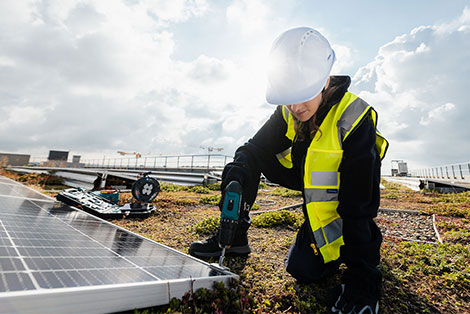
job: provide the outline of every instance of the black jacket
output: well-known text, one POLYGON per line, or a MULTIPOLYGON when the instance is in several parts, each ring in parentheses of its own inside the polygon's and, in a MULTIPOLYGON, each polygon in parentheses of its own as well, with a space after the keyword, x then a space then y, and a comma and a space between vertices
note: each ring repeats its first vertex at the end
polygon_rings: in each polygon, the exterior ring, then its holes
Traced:
MULTIPOLYGON (((374 124, 369 113, 343 143, 343 157, 340 167, 340 183, 338 212, 343 220, 343 236, 345 244, 341 249, 341 258, 348 267, 344 281, 358 281, 373 289, 374 284, 367 283, 380 283, 381 275, 377 268, 380 258, 381 234, 373 219, 377 214, 380 198, 380 192, 379 188, 381 160, 375 145, 376 135, 374 124)), ((304 158, 311 141, 307 135, 305 141, 297 140, 292 143, 286 136, 287 125, 282 116, 281 106, 278 106, 270 118, 254 136, 236 151, 233 162, 226 166, 223 173, 222 190, 231 180, 238 180, 243 186, 244 200, 250 204, 254 203, 256 196, 261 172, 271 181, 291 189, 303 191, 303 180, 302 173, 304 158), (292 147, 293 168, 287 169, 280 164, 275 155, 290 147, 292 147)), ((350 78, 346 76, 332 76, 329 84, 339 87, 328 103, 318 110, 316 124, 320 125, 333 105, 340 101, 350 84, 350 78)))

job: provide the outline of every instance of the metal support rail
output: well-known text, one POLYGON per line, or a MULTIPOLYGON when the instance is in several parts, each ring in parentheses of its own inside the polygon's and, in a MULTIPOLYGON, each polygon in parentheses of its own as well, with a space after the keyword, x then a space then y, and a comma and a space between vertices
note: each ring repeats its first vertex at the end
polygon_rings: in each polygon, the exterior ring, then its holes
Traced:
MULTIPOLYGON (((39 167, 13 167, 7 169, 21 173, 50 173, 55 175, 64 179, 66 184, 73 187, 83 187, 87 189, 91 189, 95 181, 98 177, 105 181, 111 177, 119 178, 134 181, 137 179, 142 170, 127 170, 97 169, 71 168, 39 167)), ((172 172, 166 171, 162 172, 156 171, 152 171, 151 176, 160 181, 185 185, 198 185, 214 183, 221 179, 217 176, 208 173, 178 172, 172 172)))

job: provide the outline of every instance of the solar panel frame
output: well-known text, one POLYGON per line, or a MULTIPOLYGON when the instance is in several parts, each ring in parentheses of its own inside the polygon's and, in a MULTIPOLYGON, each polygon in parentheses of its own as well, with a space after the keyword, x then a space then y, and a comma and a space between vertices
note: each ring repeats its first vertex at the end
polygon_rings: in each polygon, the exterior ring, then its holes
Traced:
POLYGON ((130 310, 166 304, 174 297, 181 298, 186 292, 204 287, 210 289, 215 281, 222 281, 227 284, 234 278, 238 279, 237 275, 221 269, 164 245, 141 236, 81 210, 67 205, 56 207, 51 207, 55 200, 35 190, 0 176, 0 188, 5 191, 0 193, 0 287, 8 280, 16 279, 17 284, 23 284, 25 290, 17 291, 0 291, 0 311, 8 313, 105 313, 130 310), (69 239, 61 238, 62 233, 70 228, 76 229, 77 238, 69 239), (19 214, 4 205, 21 203, 19 214), (115 279, 119 283, 106 282, 114 273, 118 273, 123 277, 115 279), (95 230, 108 230, 110 231, 91 236, 86 233, 95 230), (131 282, 134 276, 142 276, 142 282, 131 282), (63 228, 51 223, 51 219, 63 223, 63 228), (95 268, 91 262, 108 263, 95 268), (28 197, 21 197, 20 189, 27 192, 28 197), (178 279, 170 279, 174 273, 180 274, 178 279), (81 284, 75 287, 68 286, 66 282, 70 283, 81 284), (165 252, 165 256, 154 255, 155 252, 165 252), (15 218, 20 218, 24 225, 19 225, 15 218), (171 262, 179 262, 183 264, 173 266, 171 262), (21 245, 16 246, 11 237, 21 245), (56 229, 48 229, 48 223, 56 229), (5 189, 5 185, 9 185, 12 189, 5 189), (10 240, 12 245, 8 245, 6 238, 10 240), (105 252, 110 255, 101 256, 105 252), (83 256, 84 252, 90 256, 83 256))

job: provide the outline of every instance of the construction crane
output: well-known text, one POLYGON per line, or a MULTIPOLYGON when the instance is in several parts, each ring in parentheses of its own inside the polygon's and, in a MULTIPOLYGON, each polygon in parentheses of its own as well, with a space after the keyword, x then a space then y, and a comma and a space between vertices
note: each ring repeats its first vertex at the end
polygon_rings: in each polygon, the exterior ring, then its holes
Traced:
POLYGON ((118 154, 123 155, 133 155, 137 158, 136 159, 141 157, 142 155, 140 153, 136 152, 129 152, 117 151, 118 154))
POLYGON ((214 152, 214 150, 219 152, 223 150, 225 148, 217 148, 210 146, 209 147, 203 146, 201 144, 200 148, 203 149, 207 149, 209 155, 213 150, 214 152))

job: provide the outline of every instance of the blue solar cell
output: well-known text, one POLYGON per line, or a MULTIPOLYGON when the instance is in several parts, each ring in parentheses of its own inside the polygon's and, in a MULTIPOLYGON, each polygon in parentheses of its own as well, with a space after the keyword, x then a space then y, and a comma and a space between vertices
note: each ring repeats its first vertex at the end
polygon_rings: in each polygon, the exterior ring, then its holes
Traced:
POLYGON ((15 291, 32 290, 36 289, 30 277, 27 273, 23 272, 16 272, 12 273, 8 272, 0 272, 0 292, 15 291))

